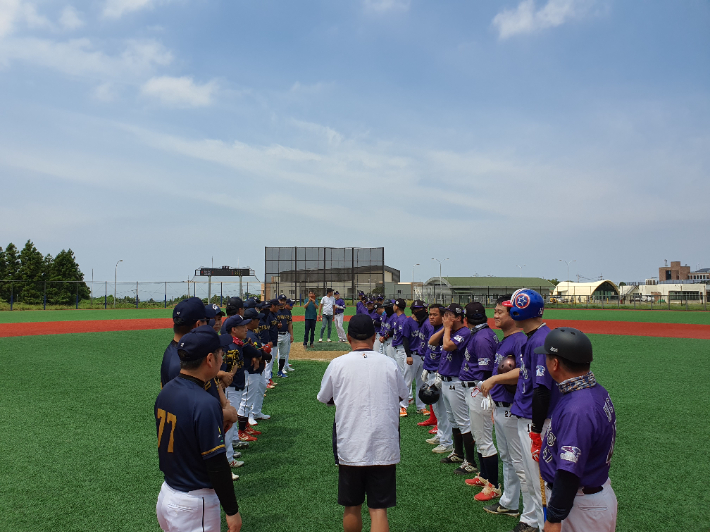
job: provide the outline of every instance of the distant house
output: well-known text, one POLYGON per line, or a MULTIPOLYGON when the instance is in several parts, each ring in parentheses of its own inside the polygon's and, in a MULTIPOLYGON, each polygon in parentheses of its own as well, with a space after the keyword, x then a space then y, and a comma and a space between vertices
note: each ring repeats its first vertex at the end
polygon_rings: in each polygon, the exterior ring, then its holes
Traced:
POLYGON ((435 301, 447 303, 452 301, 463 304, 473 301, 478 301, 486 305, 493 305, 500 296, 507 295, 520 288, 529 288, 538 292, 547 299, 556 286, 549 281, 536 277, 432 277, 423 284, 422 289, 423 299, 431 303, 435 301))
POLYGON ((621 292, 620 287, 610 280, 601 280, 591 282, 579 283, 564 281, 559 283, 555 288, 553 295, 562 300, 568 299, 580 302, 610 297, 617 298, 621 292))

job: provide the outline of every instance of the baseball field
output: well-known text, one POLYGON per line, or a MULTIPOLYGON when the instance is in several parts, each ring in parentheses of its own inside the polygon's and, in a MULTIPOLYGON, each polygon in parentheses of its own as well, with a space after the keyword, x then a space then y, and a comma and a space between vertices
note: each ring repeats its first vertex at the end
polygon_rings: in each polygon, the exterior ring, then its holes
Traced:
MULTIPOLYGON (((2 400, 0 404, 0 531, 159 531, 154 508, 162 477, 157 464, 153 404, 159 389, 159 370, 162 354, 172 335, 168 310, 33 311, 0 313, 0 348, 2 400)), ((707 419, 710 408, 710 312, 582 310, 549 310, 545 316, 549 325, 571 324, 590 334, 594 348, 593 372, 610 393, 617 412, 618 434, 610 476, 619 501, 618 531, 710 531, 710 497, 707 487, 710 465, 704 448, 710 438, 707 419)), ((336 503, 337 473, 330 444, 334 410, 315 401, 327 360, 345 351, 337 344, 323 344, 320 351, 302 350, 303 321, 296 321, 292 364, 296 369, 267 393, 263 408, 273 419, 258 423, 263 434, 242 455, 247 465, 236 471, 242 478, 234 484, 246 531, 335 531, 341 529, 342 510, 336 503)), ((401 420, 402 461, 398 469, 398 505, 390 513, 391 529, 404 532, 462 530, 504 532, 515 526, 516 518, 488 515, 473 498, 476 489, 469 487, 431 452, 426 429, 415 425, 424 418, 410 410, 410 416, 401 420)))

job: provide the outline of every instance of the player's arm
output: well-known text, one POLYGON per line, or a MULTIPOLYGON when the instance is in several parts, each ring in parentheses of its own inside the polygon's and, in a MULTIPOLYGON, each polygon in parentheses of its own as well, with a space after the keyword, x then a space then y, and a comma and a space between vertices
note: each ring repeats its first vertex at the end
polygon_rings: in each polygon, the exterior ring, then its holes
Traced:
MULTIPOLYGON (((554 524, 561 523, 569 514, 573 506, 578 489, 580 485, 580 478, 573 473, 558 468, 554 477, 552 492, 547 507, 547 522, 554 524)), ((549 530, 546 525, 545 530, 549 530)))
POLYGON ((449 317, 445 315, 443 319, 444 326, 443 327, 444 332, 443 337, 442 349, 448 352, 456 350, 457 345, 451 338, 452 328, 454 321, 454 317, 449 317))
POLYGON ((548 414, 551 395, 552 380, 547 369, 544 355, 538 355, 533 382, 532 417, 531 432, 538 434, 542 432, 543 425, 546 418, 550 416, 548 414))
POLYGON ((334 392, 332 378, 332 361, 327 368, 322 379, 320 391, 317 395, 317 400, 325 404, 330 405, 334 405, 334 392))
POLYGON ((443 327, 440 330, 434 333, 429 337, 428 344, 434 346, 439 345, 442 341, 445 330, 443 327))

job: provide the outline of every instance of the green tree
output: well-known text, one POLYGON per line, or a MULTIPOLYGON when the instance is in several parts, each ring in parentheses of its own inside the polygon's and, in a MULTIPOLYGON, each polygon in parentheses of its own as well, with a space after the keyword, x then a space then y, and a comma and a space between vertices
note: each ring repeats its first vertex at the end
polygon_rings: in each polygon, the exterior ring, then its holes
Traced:
POLYGON ((79 282, 77 288, 77 283, 71 282, 52 283, 57 289, 55 299, 56 304, 64 304, 66 305, 74 303, 78 287, 79 300, 90 298, 90 291, 88 287, 84 282, 84 275, 80 270, 72 250, 63 250, 57 254, 53 261, 50 275, 50 279, 54 281, 75 281, 79 282))
MULTIPOLYGON (((5 271, 3 279, 8 280, 15 280, 19 279, 20 260, 19 259, 17 248, 13 243, 9 243, 4 252, 4 263, 5 271)), ((0 287, 0 297, 8 302, 12 291, 14 300, 17 301, 17 294, 16 292, 18 283, 3 283, 0 287)))
POLYGON ((554 278, 552 279, 548 279, 549 282, 556 286, 561 282, 558 279, 554 278))
POLYGON ((29 304, 40 304, 42 301, 44 275, 44 258, 34 245, 31 240, 28 240, 19 255, 20 262, 19 277, 23 281, 21 291, 17 299, 29 304))

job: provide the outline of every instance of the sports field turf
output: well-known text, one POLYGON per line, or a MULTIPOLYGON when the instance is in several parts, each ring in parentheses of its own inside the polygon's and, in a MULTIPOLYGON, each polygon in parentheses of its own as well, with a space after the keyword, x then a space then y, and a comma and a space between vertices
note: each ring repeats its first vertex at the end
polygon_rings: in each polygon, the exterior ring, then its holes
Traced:
MULTIPOLYGON (((14 338, 0 338, 2 400, 0 411, 3 433, 0 439, 0 529, 11 531, 158 531, 154 507, 160 485, 152 407, 159 388, 158 376, 161 357, 171 333, 162 330, 14 338)), ((708 531, 710 498, 706 485, 710 470, 705 448, 710 432, 705 420, 710 407, 710 341, 614 336, 592 336, 595 349, 594 372, 609 390, 617 408, 618 437, 610 475, 619 500, 619 531, 708 531)), ((337 471, 332 461, 331 438, 333 410, 314 400, 326 362, 295 361, 296 371, 267 394, 264 409, 274 419, 258 424, 264 435, 243 454, 246 465, 237 472, 243 477, 235 485, 244 520, 244 531, 329 531, 341 528, 341 509, 335 504, 337 471)), ((402 462, 398 469, 398 506, 390 512, 392 531, 466 530, 500 532, 511 529, 516 519, 485 514, 473 497, 476 492, 431 453, 425 429, 415 426, 422 417, 414 414, 402 420, 402 462)))

